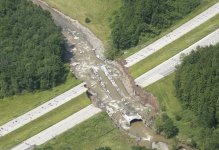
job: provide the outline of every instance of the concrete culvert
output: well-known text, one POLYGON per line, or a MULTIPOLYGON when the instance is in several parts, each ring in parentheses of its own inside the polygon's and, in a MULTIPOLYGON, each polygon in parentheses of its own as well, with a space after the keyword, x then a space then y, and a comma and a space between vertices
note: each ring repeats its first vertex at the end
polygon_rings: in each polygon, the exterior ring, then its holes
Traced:
POLYGON ((93 95, 91 92, 87 91, 86 90, 86 94, 90 99, 93 95))
POLYGON ((142 122, 144 121, 142 119, 134 119, 130 121, 130 126, 133 124, 131 123, 142 122))

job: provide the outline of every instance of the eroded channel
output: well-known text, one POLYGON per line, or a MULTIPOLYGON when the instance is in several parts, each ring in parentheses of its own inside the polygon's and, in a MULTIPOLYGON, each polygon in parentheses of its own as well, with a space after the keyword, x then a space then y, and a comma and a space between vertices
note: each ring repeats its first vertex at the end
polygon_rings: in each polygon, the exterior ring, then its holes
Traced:
POLYGON ((148 144, 153 141, 154 133, 146 126, 150 126, 148 122, 150 122, 156 113, 154 107, 150 105, 148 98, 149 97, 143 97, 136 94, 135 86, 126 72, 123 67, 119 63, 105 59, 103 54, 104 48, 102 42, 98 39, 86 28, 82 26, 76 21, 56 10, 52 8, 42 1, 38 0, 31 0, 35 3, 39 4, 43 8, 49 10, 56 24, 62 28, 63 34, 66 39, 67 46, 73 57, 70 57, 71 70, 73 71, 76 76, 85 82, 88 88, 92 98, 92 102, 98 107, 104 109, 113 120, 116 125, 127 132, 129 135, 139 139, 140 137, 140 141, 147 141, 148 144), (133 122, 133 120, 138 120, 137 122, 133 122))

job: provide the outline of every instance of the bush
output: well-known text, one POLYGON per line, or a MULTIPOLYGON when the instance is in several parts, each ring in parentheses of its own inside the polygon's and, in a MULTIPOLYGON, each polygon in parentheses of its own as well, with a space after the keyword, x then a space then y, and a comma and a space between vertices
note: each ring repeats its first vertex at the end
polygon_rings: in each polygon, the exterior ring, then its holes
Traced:
POLYGON ((173 122, 169 117, 168 115, 164 113, 165 114, 163 114, 156 119, 156 124, 155 122, 156 128, 156 132, 159 134, 163 134, 168 138, 169 138, 173 137, 177 135, 179 131, 177 127, 173 124, 173 122))
POLYGON ((85 23, 90 23, 91 21, 89 18, 85 18, 85 23))
POLYGON ((182 119, 181 116, 177 115, 175 117, 176 121, 180 121, 182 119))
POLYGON ((149 149, 143 146, 134 146, 133 145, 132 150, 152 150, 150 149, 149 149))
POLYGON ((101 147, 99 148, 95 149, 97 150, 111 150, 111 148, 109 147, 101 147))

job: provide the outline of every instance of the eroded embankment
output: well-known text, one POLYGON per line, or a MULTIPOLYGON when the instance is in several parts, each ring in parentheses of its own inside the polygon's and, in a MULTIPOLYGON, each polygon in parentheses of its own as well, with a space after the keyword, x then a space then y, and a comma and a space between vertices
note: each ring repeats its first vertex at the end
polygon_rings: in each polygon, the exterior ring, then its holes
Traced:
POLYGON ((114 61, 110 61, 104 58, 104 48, 102 43, 93 33, 76 21, 65 15, 55 9, 50 7, 44 2, 40 0, 31 0, 35 3, 39 5, 50 12, 56 24, 63 29, 63 35, 65 36, 68 49, 72 54, 73 52, 74 57, 69 57, 71 61, 71 68, 75 75, 82 80, 86 82, 86 86, 89 88, 89 92, 92 96, 93 103, 97 106, 107 111, 108 115, 112 118, 117 125, 128 132, 132 136, 141 138, 141 140, 148 141, 153 141, 153 133, 149 132, 149 128, 146 128, 146 123, 148 127, 153 124, 154 117, 158 110, 156 99, 150 94, 145 92, 140 88, 135 86, 134 80, 130 77, 124 67, 119 63, 114 61), (130 126, 130 124, 134 119, 143 120, 142 122, 138 122, 141 127, 140 129, 139 126, 130 126), (144 131, 142 135, 138 135, 139 131, 144 131))

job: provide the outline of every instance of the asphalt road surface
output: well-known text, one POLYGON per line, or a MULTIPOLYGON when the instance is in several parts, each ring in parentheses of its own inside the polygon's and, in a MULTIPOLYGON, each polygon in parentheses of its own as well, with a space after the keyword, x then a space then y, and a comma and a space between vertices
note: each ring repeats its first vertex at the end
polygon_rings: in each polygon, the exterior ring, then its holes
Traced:
POLYGON ((28 112, 16 118, 1 126, 0 127, 0 137, 5 135, 17 129, 34 120, 53 110, 67 102, 87 91, 87 88, 84 87, 85 82, 73 88, 58 96, 43 104, 28 112))
POLYGON ((50 140, 68 130, 86 120, 100 112, 102 110, 92 105, 90 105, 88 106, 74 114, 67 118, 50 127, 34 136, 24 141, 20 144, 13 148, 11 149, 14 150, 23 150, 30 149, 34 148, 34 146, 40 145, 50 140))
POLYGON ((142 87, 145 87, 163 78, 173 72, 174 72, 175 68, 180 62, 181 55, 188 55, 191 51, 196 49, 198 47, 203 47, 211 45, 214 45, 219 42, 219 29, 216 30, 216 31, 205 37, 191 46, 179 53, 172 57, 156 67, 147 72, 139 77, 135 79, 136 84, 142 87))
POLYGON ((197 27, 205 22, 219 13, 219 2, 200 14, 189 21, 173 31, 156 41, 144 48, 136 53, 125 59, 127 63, 127 64, 124 66, 129 67, 135 64, 144 59, 150 55, 154 53, 162 48, 176 40, 197 27))

